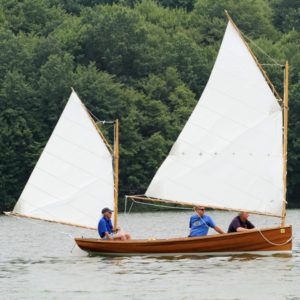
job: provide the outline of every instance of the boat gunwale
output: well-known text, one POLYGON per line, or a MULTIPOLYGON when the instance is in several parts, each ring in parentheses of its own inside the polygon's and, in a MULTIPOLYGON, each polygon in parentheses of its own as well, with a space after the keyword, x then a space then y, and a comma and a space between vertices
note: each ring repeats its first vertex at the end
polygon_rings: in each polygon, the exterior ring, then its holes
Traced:
MULTIPOLYGON (((96 243, 101 243, 126 244, 133 244, 154 243, 152 244, 164 242, 165 243, 169 243, 183 241, 194 241, 199 240, 216 238, 216 237, 221 239, 224 238, 231 236, 249 235, 257 233, 283 229, 290 229, 292 230, 292 225, 287 226, 281 227, 281 226, 269 228, 259 229, 254 229, 244 232, 237 232, 220 234, 216 234, 204 236, 196 237, 187 237, 164 239, 141 239, 121 241, 122 240, 109 240, 97 238, 74 238, 76 242, 79 241, 83 242, 96 243)), ((292 235, 292 231, 291 232, 291 237, 292 235)))

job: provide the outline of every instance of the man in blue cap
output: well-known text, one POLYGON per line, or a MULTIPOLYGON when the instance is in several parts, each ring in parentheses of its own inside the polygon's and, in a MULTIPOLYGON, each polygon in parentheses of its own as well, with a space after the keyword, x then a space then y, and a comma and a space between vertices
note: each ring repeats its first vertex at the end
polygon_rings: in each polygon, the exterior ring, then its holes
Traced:
POLYGON ((130 234, 127 233, 123 234, 115 234, 121 229, 118 227, 114 229, 111 220, 112 214, 112 210, 106 207, 102 209, 102 212, 103 216, 100 220, 98 224, 98 232, 100 236, 102 239, 113 240, 130 240, 130 234))

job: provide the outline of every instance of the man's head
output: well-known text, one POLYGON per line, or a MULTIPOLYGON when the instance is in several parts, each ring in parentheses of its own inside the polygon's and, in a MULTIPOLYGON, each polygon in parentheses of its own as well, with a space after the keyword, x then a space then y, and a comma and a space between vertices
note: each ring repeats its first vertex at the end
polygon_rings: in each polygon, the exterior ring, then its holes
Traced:
POLYGON ((199 206, 195 207, 195 210, 197 214, 201 217, 205 214, 205 207, 201 206, 197 207, 199 206))
POLYGON ((240 219, 244 222, 247 220, 248 216, 249 216, 247 212, 240 212, 239 215, 240 219))
POLYGON ((102 209, 102 215, 103 213, 104 217, 109 218, 111 218, 112 214, 113 211, 110 209, 106 207, 102 209))

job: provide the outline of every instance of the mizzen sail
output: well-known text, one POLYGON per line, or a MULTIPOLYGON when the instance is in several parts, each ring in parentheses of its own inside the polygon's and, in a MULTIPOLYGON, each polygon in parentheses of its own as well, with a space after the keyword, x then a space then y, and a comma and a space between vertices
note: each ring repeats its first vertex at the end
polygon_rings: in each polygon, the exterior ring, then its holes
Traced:
POLYGON ((155 175, 145 194, 149 197, 188 203, 197 203, 206 206, 260 213, 281 216, 284 196, 283 179, 283 159, 282 110, 269 86, 250 53, 233 25, 229 22, 213 69, 208 82, 197 105, 167 157, 155 175))
POLYGON ((37 218, 53 221, 68 223, 81 226, 96 227, 102 207, 114 207, 114 190, 112 157, 105 144, 91 120, 84 106, 74 91, 73 91, 57 124, 34 169, 15 207, 13 212, 37 218))

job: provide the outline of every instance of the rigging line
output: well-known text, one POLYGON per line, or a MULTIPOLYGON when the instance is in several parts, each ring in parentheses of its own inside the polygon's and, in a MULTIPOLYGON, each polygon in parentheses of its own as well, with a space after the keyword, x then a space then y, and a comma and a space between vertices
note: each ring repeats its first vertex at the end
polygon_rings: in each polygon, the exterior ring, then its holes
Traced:
POLYGON ((116 153, 116 124, 114 124, 114 157, 116 153))
POLYGON ((202 217, 200 216, 199 215, 200 218, 206 226, 209 230, 209 227, 202 217))
POLYGON ((127 207, 127 203, 128 199, 126 195, 125 197, 125 201, 124 210, 124 215, 126 215, 127 207))
POLYGON ((70 253, 73 253, 73 250, 76 245, 76 242, 74 242, 74 244, 71 250, 70 249, 70 253))
POLYGON ((274 243, 266 238, 263 234, 260 229, 257 229, 258 231, 261 235, 265 241, 274 246, 282 246, 287 244, 295 238, 292 236, 286 241, 285 242, 280 244, 274 243))
POLYGON ((129 215, 134 203, 134 200, 132 199, 131 198, 132 202, 130 208, 127 215, 129 215))
POLYGON ((113 170, 114 186, 114 191, 117 191, 118 190, 116 186, 115 185, 115 180, 116 176, 115 171, 115 166, 116 160, 115 162, 116 154, 115 156, 116 152, 116 126, 115 121, 113 127, 114 131, 113 129, 114 135, 114 140, 113 138, 114 143, 113 152, 112 154, 113 158, 113 170))
POLYGON ((132 232, 131 227, 129 224, 129 213, 125 212, 127 211, 127 205, 128 199, 126 195, 125 198, 125 202, 124 215, 124 219, 126 224, 125 227, 127 228, 126 231, 132 232))
POLYGON ((188 210, 192 210, 192 208, 191 208, 175 207, 171 206, 156 204, 142 202, 132 199, 132 201, 136 203, 150 206, 163 207, 173 209, 188 210))
MULTIPOLYGON (((277 68, 278 64, 261 64, 261 66, 276 66, 277 68)), ((281 65, 279 66, 283 67, 285 66, 281 65)))
POLYGON ((269 58, 278 66, 283 67, 284 65, 279 64, 277 61, 268 54, 253 41, 245 34, 241 31, 239 30, 243 36, 257 48, 264 54, 269 58))
POLYGON ((95 118, 97 122, 101 122, 104 126, 105 123, 110 124, 114 124, 115 122, 116 121, 111 121, 101 120, 95 116, 86 106, 86 108, 91 115, 95 118))

